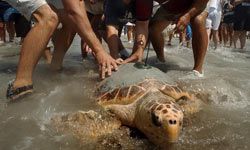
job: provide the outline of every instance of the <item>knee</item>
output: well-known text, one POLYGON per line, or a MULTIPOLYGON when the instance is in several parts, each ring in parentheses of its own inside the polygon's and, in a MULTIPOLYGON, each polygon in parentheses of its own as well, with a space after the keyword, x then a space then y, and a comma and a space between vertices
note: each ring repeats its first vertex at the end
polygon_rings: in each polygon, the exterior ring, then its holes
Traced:
POLYGON ((112 26, 107 26, 106 29, 107 37, 116 36, 118 36, 118 29, 116 27, 112 26))
POLYGON ((40 24, 47 27, 48 28, 54 30, 57 26, 59 22, 58 15, 48 6, 43 9, 37 11, 40 11, 36 14, 34 14, 34 15, 38 22, 38 24, 40 24))
POLYGON ((201 14, 197 16, 192 19, 191 22, 193 25, 200 26, 205 26, 206 19, 206 15, 205 14, 201 14))
POLYGON ((47 16, 44 17, 44 21, 48 27, 55 29, 57 26, 59 22, 59 20, 57 15, 54 11, 50 10, 52 11, 48 12, 47 16))

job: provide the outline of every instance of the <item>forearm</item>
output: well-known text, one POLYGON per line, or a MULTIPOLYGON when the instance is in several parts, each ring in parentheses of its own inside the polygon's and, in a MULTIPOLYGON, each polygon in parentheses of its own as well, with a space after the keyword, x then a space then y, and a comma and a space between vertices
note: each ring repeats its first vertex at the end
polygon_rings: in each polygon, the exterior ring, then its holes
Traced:
POLYGON ((150 21, 137 21, 136 24, 136 34, 135 43, 133 49, 133 53, 137 51, 143 51, 145 49, 148 37, 148 22, 150 21))
POLYGON ((103 50, 102 46, 100 42, 93 31, 87 16, 84 4, 79 1, 66 0, 62 0, 64 5, 65 11, 66 11, 71 22, 73 27, 79 35, 88 45, 95 53, 99 53, 98 52, 103 50))
POLYGON ((189 14, 190 16, 190 18, 192 18, 198 15, 203 12, 206 7, 209 0, 195 0, 194 4, 193 4, 189 10, 188 10, 186 14, 189 14))

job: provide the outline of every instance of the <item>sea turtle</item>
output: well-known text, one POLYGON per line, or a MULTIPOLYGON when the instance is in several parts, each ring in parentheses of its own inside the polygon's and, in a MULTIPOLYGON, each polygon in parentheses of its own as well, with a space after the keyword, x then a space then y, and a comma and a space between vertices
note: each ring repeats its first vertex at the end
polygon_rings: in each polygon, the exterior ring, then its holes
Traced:
POLYGON ((171 79, 167 75, 156 68, 146 69, 138 69, 132 64, 128 64, 120 66, 119 71, 113 74, 113 76, 103 81, 98 86, 97 91, 97 102, 104 110, 104 111, 92 113, 82 112, 71 114, 61 117, 57 117, 56 124, 71 129, 77 136, 81 135, 86 137, 86 132, 92 137, 96 137, 111 133, 122 125, 124 125, 137 128, 152 142, 157 145, 163 145, 166 143, 177 141, 183 124, 183 118, 188 115, 192 114, 199 111, 201 103, 191 94, 182 90, 172 82, 171 84, 171 79))

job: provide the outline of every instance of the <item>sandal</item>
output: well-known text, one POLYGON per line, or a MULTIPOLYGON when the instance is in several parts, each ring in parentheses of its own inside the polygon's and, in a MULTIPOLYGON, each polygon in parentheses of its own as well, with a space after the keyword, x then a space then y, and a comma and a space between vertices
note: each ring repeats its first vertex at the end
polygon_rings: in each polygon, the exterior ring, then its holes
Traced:
POLYGON ((19 98, 27 95, 33 93, 33 85, 23 86, 24 87, 14 88, 13 86, 13 82, 15 81, 10 81, 8 85, 6 96, 7 98, 8 99, 12 101, 13 101, 19 98))

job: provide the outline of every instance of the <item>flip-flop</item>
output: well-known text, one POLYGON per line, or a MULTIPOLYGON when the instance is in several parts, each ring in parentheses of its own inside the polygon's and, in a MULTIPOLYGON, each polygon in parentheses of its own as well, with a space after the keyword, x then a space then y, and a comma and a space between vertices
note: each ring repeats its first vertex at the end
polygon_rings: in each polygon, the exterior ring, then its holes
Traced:
POLYGON ((13 87, 13 81, 10 81, 8 85, 6 96, 10 101, 14 101, 29 94, 33 93, 33 85, 29 85, 16 88, 13 87))

